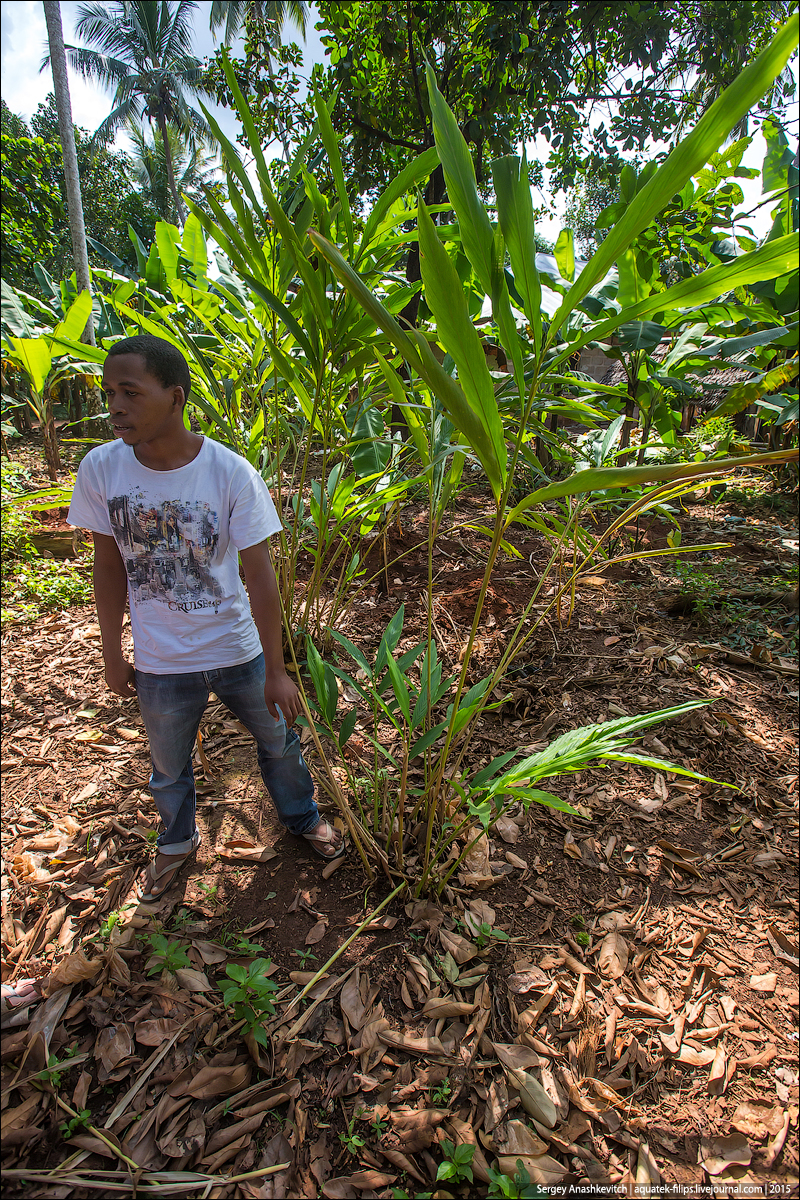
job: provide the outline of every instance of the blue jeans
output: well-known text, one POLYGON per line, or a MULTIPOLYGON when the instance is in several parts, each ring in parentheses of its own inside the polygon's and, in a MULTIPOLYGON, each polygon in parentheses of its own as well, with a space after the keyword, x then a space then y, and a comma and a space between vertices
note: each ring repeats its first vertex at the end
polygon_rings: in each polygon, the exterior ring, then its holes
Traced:
POLYGON ((199 725, 212 690, 255 737, 261 775, 283 825, 298 836, 311 831, 320 822, 311 776, 301 754, 299 737, 293 729, 287 729, 283 716, 272 718, 264 700, 265 671, 264 658, 262 654, 248 663, 203 672, 161 675, 135 671, 139 704, 150 745, 152 768, 149 786, 164 825, 157 843, 160 852, 179 855, 191 849, 195 831, 196 794, 192 765, 192 753, 199 725))

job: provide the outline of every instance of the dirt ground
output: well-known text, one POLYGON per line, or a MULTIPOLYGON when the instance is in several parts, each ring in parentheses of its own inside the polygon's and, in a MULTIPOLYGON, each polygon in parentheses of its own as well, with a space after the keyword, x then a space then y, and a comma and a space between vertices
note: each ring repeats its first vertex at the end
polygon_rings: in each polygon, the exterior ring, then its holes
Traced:
MULTIPOLYGON (((354 853, 328 878, 304 843, 281 830, 262 786, 250 738, 213 696, 196 751, 201 849, 159 906, 125 908, 136 871, 149 852, 157 817, 146 788, 149 760, 136 704, 115 699, 103 686, 98 625, 89 607, 57 613, 3 631, 3 980, 49 978, 48 1016, 5 1033, 3 1055, 4 1160, 9 1195, 88 1196, 87 1172, 126 1171, 123 1155, 147 1172, 208 1172, 210 1195, 299 1196, 487 1195, 494 1166, 521 1157, 539 1183, 632 1194, 637 1184, 678 1195, 791 1195, 798 1189, 798 824, 796 615, 768 581, 796 559, 797 520, 763 502, 692 506, 680 516, 683 544, 728 540, 732 546, 698 561, 728 565, 727 590, 752 592, 733 626, 725 598, 698 613, 665 560, 644 560, 580 582, 573 613, 549 618, 496 693, 505 703, 483 718, 467 759, 476 769, 510 747, 537 748, 574 726, 703 698, 710 705, 646 733, 643 747, 733 788, 621 764, 547 782, 581 814, 579 818, 533 805, 490 837, 491 886, 479 893, 454 885, 437 904, 399 896, 357 936, 310 995, 312 1006, 279 1013, 266 1049, 230 1034, 214 983, 228 966, 268 956, 285 1005, 390 893, 386 878, 369 887, 354 853), (435 1183, 443 1139, 473 1146, 473 1183, 435 1183), (190 965, 165 976, 145 972, 159 932, 186 947, 190 965), (520 1085, 519 1069, 541 1079, 555 1117, 520 1085), (65 1104, 89 1116, 64 1141, 65 1104), (119 1114, 119 1103, 166 1046, 167 1052, 119 1114), (485 919, 498 936, 475 934, 485 919), (54 1087, 52 1063, 66 1063, 54 1087)), ((402 602, 407 613, 400 653, 423 633, 427 567, 423 531, 411 513, 391 534, 389 567, 339 625, 368 654, 402 602)), ((464 528, 448 528, 435 546, 435 631, 447 670, 457 669, 477 597, 485 539, 464 528)), ((511 537, 521 556, 502 560, 494 576, 470 670, 471 683, 489 671, 538 577, 545 544, 523 530, 511 537)), ((662 548, 669 530, 654 518, 631 532, 646 549, 662 548)), ((458 518, 478 518, 484 501, 473 494, 458 518)), ((351 754, 367 747, 358 724, 351 754)), ((319 778, 313 745, 305 744, 309 765, 319 778)))

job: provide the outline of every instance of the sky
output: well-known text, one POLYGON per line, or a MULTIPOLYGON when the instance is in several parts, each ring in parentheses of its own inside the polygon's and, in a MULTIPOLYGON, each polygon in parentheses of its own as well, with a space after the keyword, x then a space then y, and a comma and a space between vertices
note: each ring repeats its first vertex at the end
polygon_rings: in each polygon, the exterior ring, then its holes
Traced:
MULTIPOLYGON (((47 49, 46 28, 41 0, 1 0, 2 22, 2 97, 13 111, 27 121, 53 88, 49 68, 40 74, 39 67, 47 49)), ((68 68, 74 122, 92 132, 109 111, 111 94, 82 78, 68 68)), ((553 198, 534 189, 533 200, 536 207, 547 205, 551 215, 537 221, 537 232, 554 242, 562 226, 565 201, 563 193, 553 198)), ((203 58, 214 52, 215 44, 208 27, 210 0, 198 4, 194 20, 194 48, 198 57, 203 58)), ((324 51, 314 24, 313 9, 307 32, 302 75, 309 76, 314 63, 324 61, 324 51)), ((65 43, 74 42, 74 23, 79 4, 63 0, 61 7, 65 43)), ((212 104, 212 109, 224 133, 233 141, 237 135, 237 122, 230 110, 212 104)), ((758 133, 743 160, 743 165, 760 169, 765 151, 764 139, 758 133)), ((740 180, 745 198, 744 211, 751 209, 761 200, 761 181, 740 180)), ((753 215, 749 222, 758 236, 764 236, 770 227, 769 205, 753 215)), ((547 143, 539 137, 527 150, 529 159, 538 158, 547 161, 547 143)), ((124 148, 126 139, 122 134, 117 143, 124 148)), ((652 150, 664 149, 663 144, 655 142, 652 150)), ((302 42, 299 32, 294 32, 295 41, 302 42)))

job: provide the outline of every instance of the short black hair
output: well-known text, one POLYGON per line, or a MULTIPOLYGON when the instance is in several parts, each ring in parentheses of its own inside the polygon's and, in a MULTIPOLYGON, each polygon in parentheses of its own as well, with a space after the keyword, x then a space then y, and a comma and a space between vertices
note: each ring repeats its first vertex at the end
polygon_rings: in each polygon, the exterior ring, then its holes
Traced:
POLYGON ((144 360, 147 371, 157 379, 164 387, 181 386, 184 392, 184 397, 188 400, 191 388, 191 378, 187 361, 183 354, 170 342, 150 334, 143 334, 123 339, 114 343, 108 352, 108 358, 129 354, 138 355, 144 360))

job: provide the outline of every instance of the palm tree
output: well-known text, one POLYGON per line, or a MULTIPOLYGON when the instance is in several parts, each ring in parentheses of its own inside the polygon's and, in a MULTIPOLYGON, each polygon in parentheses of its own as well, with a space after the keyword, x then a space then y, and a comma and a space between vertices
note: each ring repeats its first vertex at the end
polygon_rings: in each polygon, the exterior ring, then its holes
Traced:
MULTIPOLYGON (((228 45, 248 22, 262 27, 266 34, 267 46, 278 46, 286 22, 290 19, 297 25, 305 39, 309 6, 304 0, 212 0, 210 18, 210 28, 213 33, 224 23, 225 27, 222 43, 228 45)), ((286 163, 290 161, 288 138, 279 111, 277 123, 286 163)), ((273 97, 277 100, 274 74, 271 57, 267 48, 265 65, 273 97)))
MULTIPOLYGON (((67 73, 60 7, 58 0, 44 0, 43 4, 48 33, 49 59, 51 65, 63 160, 68 215, 78 291, 91 290, 87 245, 70 96, 67 73)), ((90 313, 83 337, 87 344, 95 345, 93 321, 90 313)))
MULTIPOLYGON (((169 183, 166 152, 163 136, 159 129, 153 130, 152 140, 147 137, 141 125, 131 123, 127 130, 133 144, 129 176, 133 185, 150 199, 162 219, 176 224, 177 213, 169 183)), ((212 157, 204 155, 200 147, 186 139, 180 131, 174 128, 167 128, 167 136, 176 187, 179 193, 200 201, 204 196, 203 188, 214 181, 214 161, 212 157)))
POLYGON ((115 89, 112 111, 96 130, 95 138, 111 138, 124 123, 146 117, 161 133, 169 191, 180 221, 185 220, 185 211, 178 192, 168 128, 178 129, 188 140, 211 137, 211 132, 203 116, 189 104, 188 97, 204 94, 202 64, 192 52, 192 13, 199 5, 192 0, 119 0, 115 3, 86 3, 79 6, 76 33, 88 45, 66 47, 69 63, 83 76, 115 89))

